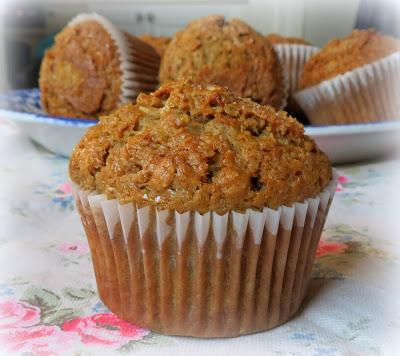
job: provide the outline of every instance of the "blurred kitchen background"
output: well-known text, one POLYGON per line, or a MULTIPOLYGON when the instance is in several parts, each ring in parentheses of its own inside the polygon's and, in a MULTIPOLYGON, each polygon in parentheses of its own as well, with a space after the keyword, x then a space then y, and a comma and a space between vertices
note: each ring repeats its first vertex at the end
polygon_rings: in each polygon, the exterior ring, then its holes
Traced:
POLYGON ((0 0, 0 91, 37 86, 37 80, 40 62, 44 52, 53 42, 54 35, 63 28, 68 21, 79 12, 96 12, 106 16, 120 28, 134 34, 148 33, 156 35, 172 35, 190 20, 204 15, 216 13, 223 14, 228 18, 238 17, 247 22, 262 34, 276 32, 283 35, 303 37, 313 44, 320 46, 333 37, 343 37, 356 27, 361 28, 374 27, 385 33, 400 37, 400 1, 396 0, 221 0, 156 0, 119 0, 115 1, 95 0, 90 1, 78 0, 7 0, 0 0))

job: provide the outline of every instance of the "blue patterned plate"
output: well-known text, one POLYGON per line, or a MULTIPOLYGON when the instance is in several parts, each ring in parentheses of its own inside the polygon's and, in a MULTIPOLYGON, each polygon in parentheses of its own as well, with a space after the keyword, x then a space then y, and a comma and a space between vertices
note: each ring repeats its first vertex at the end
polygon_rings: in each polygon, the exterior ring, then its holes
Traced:
POLYGON ((69 156, 74 146, 85 132, 87 128, 95 124, 96 120, 91 120, 73 119, 64 117, 52 116, 45 113, 40 102, 40 92, 37 87, 32 89, 27 89, 11 91, 0 95, 0 116, 12 121, 25 133, 32 139, 47 149, 51 151, 65 156, 69 156))
MULTIPOLYGON (((91 120, 74 119, 47 115, 43 110, 40 101, 40 93, 38 88, 13 91, 0 95, 0 115, 13 121, 32 139, 49 150, 65 156, 69 156, 73 148, 88 127, 94 125, 97 121, 91 120)), ((393 121, 389 122, 379 122, 367 124, 320 126, 306 126, 306 133, 314 138, 322 150, 328 154, 333 163, 343 163, 375 158, 383 155, 396 149, 400 150, 400 121, 393 121)))

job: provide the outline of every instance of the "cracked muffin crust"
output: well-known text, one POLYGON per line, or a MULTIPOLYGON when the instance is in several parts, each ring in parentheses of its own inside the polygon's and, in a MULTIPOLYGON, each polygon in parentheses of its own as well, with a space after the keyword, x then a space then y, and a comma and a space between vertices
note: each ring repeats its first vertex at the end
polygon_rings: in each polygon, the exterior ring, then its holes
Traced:
POLYGON ((154 36, 146 33, 139 36, 138 37, 139 39, 147 43, 153 47, 159 55, 161 57, 162 57, 167 47, 171 40, 171 38, 170 37, 162 36, 154 36))
POLYGON ((161 64, 159 77, 161 83, 179 79, 190 78, 197 83, 226 86, 236 94, 242 97, 247 97, 261 104, 269 104, 276 108, 281 108, 286 101, 283 74, 272 46, 265 38, 243 22, 237 19, 226 21, 223 16, 213 15, 192 21, 181 31, 176 33, 164 54, 161 64))
POLYGON ((121 203, 134 202, 140 206, 152 205, 181 212, 196 211, 203 213, 207 211, 225 212, 229 210, 258 209, 265 207, 275 208, 283 204, 288 205, 320 193, 331 179, 331 167, 327 156, 319 150, 314 141, 304 134, 303 126, 284 112, 276 112, 272 107, 259 105, 248 99, 239 98, 227 89, 214 85, 202 86, 186 80, 167 84, 150 94, 140 94, 136 104, 128 103, 108 116, 101 117, 99 123, 89 129, 74 150, 70 162, 70 178, 82 189, 106 194, 108 198, 117 198, 121 203))
POLYGON ((305 40, 306 39, 295 37, 288 37, 282 36, 276 33, 271 33, 265 36, 265 37, 272 45, 281 44, 299 44, 310 45, 310 43, 305 40))
POLYGON ((326 44, 321 50, 313 55, 306 63, 300 81, 300 88, 304 89, 318 84, 325 80, 327 80, 351 70, 373 62, 400 50, 400 40, 393 37, 383 35, 373 29, 365 30, 354 30, 346 37, 342 39, 333 39, 326 44))
POLYGON ((120 96, 121 78, 120 63, 116 46, 110 35, 101 24, 95 21, 89 21, 72 26, 68 26, 56 36, 54 46, 46 52, 41 66, 39 83, 42 103, 46 111, 51 114, 72 117, 90 118, 102 113, 107 113, 116 107, 120 96))

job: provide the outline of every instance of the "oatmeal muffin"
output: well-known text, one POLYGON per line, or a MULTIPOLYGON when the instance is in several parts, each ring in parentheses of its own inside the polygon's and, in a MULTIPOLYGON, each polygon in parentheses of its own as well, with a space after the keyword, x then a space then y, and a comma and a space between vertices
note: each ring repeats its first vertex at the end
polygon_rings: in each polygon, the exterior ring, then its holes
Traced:
POLYGON ((151 46, 127 34, 121 32, 105 18, 96 14, 80 14, 71 21, 55 38, 55 44, 46 52, 41 65, 39 82, 42 105, 48 114, 71 117, 92 118, 100 114, 109 113, 119 105, 134 99, 140 90, 152 90, 157 86, 158 78, 159 56, 151 46))
POLYGON ((400 79, 400 41, 390 36, 384 36, 373 29, 366 30, 355 30, 343 39, 333 39, 319 51, 312 56, 305 65, 300 81, 300 86, 302 90, 294 95, 313 123, 320 124, 366 122, 395 119, 399 117, 400 111, 400 105, 398 99, 398 83, 400 79))
POLYGON ((348 36, 343 39, 333 39, 327 43, 324 47, 310 58, 305 65, 303 73, 300 82, 300 88, 305 88, 313 86, 339 75, 386 57, 395 52, 400 51, 400 40, 387 36, 382 35, 374 29, 369 29, 365 30, 354 30, 348 36))
POLYGON ((176 34, 167 48, 162 59, 159 78, 161 83, 188 77, 192 78, 196 83, 215 84, 227 87, 239 96, 250 98, 258 103, 271 105, 276 108, 283 108, 287 95, 282 71, 273 48, 265 38, 243 22, 237 19, 226 21, 223 16, 213 15, 195 20, 189 23, 186 28, 176 34))
POLYGON ((137 37, 141 40, 147 43, 153 47, 159 55, 161 57, 162 57, 167 47, 171 40, 171 38, 170 37, 162 36, 153 36, 149 34, 145 33, 137 37))
POLYGON ((282 36, 276 33, 272 33, 265 36, 268 41, 273 45, 282 44, 297 44, 310 45, 310 43, 304 39, 303 38, 282 36))
POLYGON ((325 187, 331 178, 331 169, 327 156, 318 149, 312 139, 304 135, 303 126, 283 112, 276 113, 272 108, 259 105, 249 100, 240 99, 227 90, 217 86, 202 86, 181 81, 163 86, 153 94, 140 94, 136 103, 122 107, 109 116, 102 116, 98 125, 90 128, 74 151, 71 160, 70 171, 72 180, 84 189, 106 194, 109 199, 116 198, 123 203, 131 202, 154 205, 163 209, 206 212, 216 211, 222 214, 229 210, 253 208, 258 209, 265 207, 276 208, 281 205, 289 205, 315 195, 325 187))
POLYGON ((76 186, 77 205, 89 240, 100 297, 109 308, 123 319, 165 334, 211 337, 233 336, 269 329, 288 320, 297 310, 303 298, 310 275, 316 248, 335 187, 329 159, 304 132, 303 126, 285 113, 238 97, 225 88, 213 85, 199 85, 185 80, 166 84, 153 93, 139 95, 136 104, 129 103, 107 116, 101 117, 99 123, 89 129, 73 152, 70 162, 70 176, 76 186))

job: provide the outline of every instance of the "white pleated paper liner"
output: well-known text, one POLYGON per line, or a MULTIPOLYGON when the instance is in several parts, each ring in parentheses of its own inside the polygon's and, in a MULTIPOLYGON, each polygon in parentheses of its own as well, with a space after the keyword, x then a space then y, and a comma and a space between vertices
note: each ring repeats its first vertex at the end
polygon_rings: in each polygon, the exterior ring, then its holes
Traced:
POLYGON ((141 91, 149 92, 154 90, 159 86, 158 77, 158 73, 160 60, 159 56, 152 47, 139 39, 123 32, 118 29, 106 18, 96 13, 82 13, 73 18, 67 26, 72 26, 82 22, 93 21, 100 23, 105 30, 109 33, 116 45, 120 61, 121 81, 122 81, 119 101, 119 105, 134 100, 141 91))
POLYGON ((399 119, 400 115, 400 52, 396 52, 382 59, 347 72, 309 88, 294 93, 295 98, 313 124, 342 124, 392 120, 399 119))
POLYGON ((304 66, 307 61, 312 55, 320 50, 320 48, 312 46, 300 44, 278 44, 273 46, 276 52, 280 63, 283 68, 288 81, 288 91, 289 95, 298 90, 300 78, 303 71, 304 66))
POLYGON ((251 333, 272 328, 288 320, 298 309, 303 299, 310 276, 316 249, 336 186, 336 176, 325 189, 315 197, 294 204, 290 207, 282 206, 275 210, 266 208, 260 211, 249 209, 244 212, 230 211, 223 215, 210 212, 202 215, 196 212, 179 213, 175 211, 161 210, 148 206, 140 208, 131 203, 122 205, 115 199, 109 200, 104 196, 77 190, 76 200, 91 250, 99 293, 104 303, 114 312, 125 320, 164 334, 204 337, 225 337, 251 333))
POLYGON ((274 45, 274 49, 277 54, 280 63, 283 69, 287 84, 287 101, 285 107, 291 114, 297 115, 301 115, 302 111, 296 101, 293 97, 293 93, 298 90, 300 78, 306 61, 315 53, 320 49, 314 46, 299 44, 278 44, 274 45))
POLYGON ((278 59, 278 64, 281 68, 282 73, 283 89, 282 100, 278 110, 282 110, 287 106, 290 94, 290 80, 288 76, 287 77, 286 69, 279 60, 279 57, 278 59))

